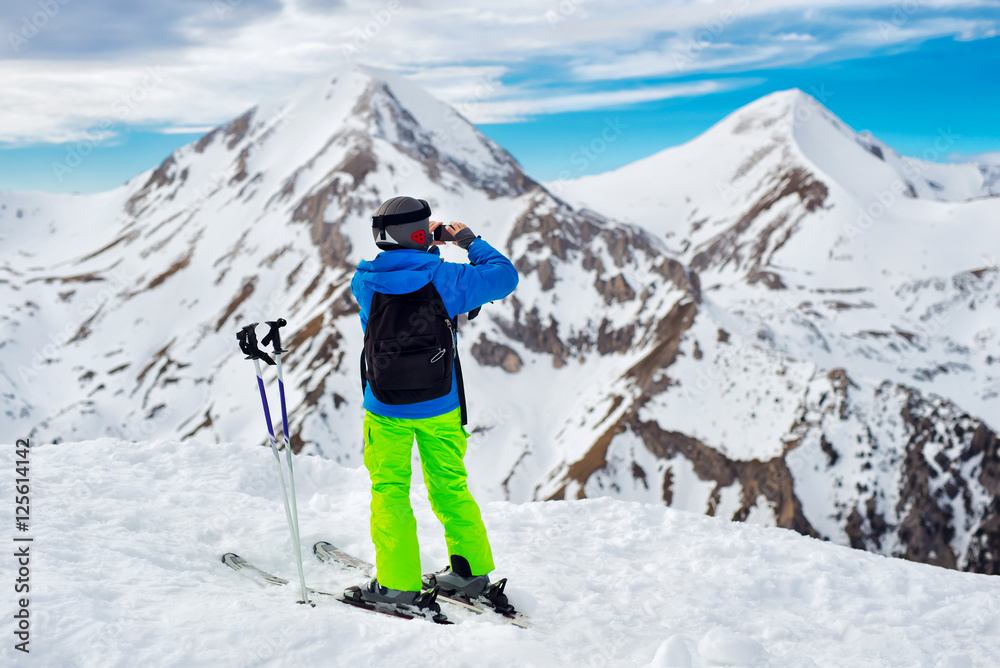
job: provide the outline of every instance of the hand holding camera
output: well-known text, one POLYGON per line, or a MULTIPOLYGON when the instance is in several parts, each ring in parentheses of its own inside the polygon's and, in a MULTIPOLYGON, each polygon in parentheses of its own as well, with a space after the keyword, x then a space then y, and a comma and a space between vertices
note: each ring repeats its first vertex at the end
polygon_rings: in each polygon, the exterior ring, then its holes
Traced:
POLYGON ((447 225, 439 221, 430 221, 429 226, 431 232, 433 236, 435 245, 443 245, 450 242, 455 244, 467 250, 476 237, 468 226, 459 222, 452 222, 447 225))

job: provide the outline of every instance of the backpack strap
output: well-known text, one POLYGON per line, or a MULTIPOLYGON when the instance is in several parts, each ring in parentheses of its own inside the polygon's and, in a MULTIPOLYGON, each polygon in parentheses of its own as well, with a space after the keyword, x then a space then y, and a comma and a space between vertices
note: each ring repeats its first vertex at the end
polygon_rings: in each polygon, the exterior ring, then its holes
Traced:
POLYGON ((363 347, 360 356, 360 374, 362 391, 363 395, 367 387, 367 378, 365 360, 365 352, 363 347))
POLYGON ((456 382, 460 405, 461 423, 463 427, 468 423, 468 417, 467 404, 465 392, 464 382, 457 344, 457 318, 453 321, 455 325, 456 339, 454 362, 454 368, 456 376, 456 382))

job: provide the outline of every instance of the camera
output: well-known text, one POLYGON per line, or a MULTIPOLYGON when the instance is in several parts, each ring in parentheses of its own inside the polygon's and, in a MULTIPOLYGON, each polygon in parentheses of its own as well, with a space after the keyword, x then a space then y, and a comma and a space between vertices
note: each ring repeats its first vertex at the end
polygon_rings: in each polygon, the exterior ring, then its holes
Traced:
POLYGON ((455 237, 449 227, 442 224, 435 229, 433 233, 433 237, 435 241, 443 241, 441 242, 453 241, 455 237))

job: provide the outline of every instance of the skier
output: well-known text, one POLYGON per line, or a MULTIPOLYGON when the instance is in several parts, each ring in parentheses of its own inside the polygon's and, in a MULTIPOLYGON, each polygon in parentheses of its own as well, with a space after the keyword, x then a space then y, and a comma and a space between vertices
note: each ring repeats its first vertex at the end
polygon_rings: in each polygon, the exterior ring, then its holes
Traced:
POLYGON ((364 461, 372 481, 371 533, 376 552, 376 577, 369 582, 345 589, 345 596, 371 604, 419 605, 428 597, 418 597, 422 585, 473 599, 486 591, 494 562, 480 510, 468 488, 463 460, 467 444, 464 391, 456 344, 456 317, 511 294, 519 279, 513 263, 461 223, 431 222, 428 202, 410 197, 393 197, 381 205, 373 218, 373 238, 381 251, 373 261, 361 261, 351 283, 352 291, 358 303, 366 342, 360 366, 364 391, 364 461), (416 524, 409 499, 412 448, 415 437, 431 506, 444 527, 451 564, 441 571, 421 576, 416 524), (443 261, 438 247, 448 242, 435 239, 435 233, 468 251, 469 265, 443 261))

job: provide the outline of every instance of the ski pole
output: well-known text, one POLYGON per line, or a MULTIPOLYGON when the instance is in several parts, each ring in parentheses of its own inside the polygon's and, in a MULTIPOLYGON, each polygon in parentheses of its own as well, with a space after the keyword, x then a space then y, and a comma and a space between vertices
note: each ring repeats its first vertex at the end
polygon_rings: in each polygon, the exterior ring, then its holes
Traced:
POLYGON ((301 603, 309 603, 308 594, 304 579, 304 573, 302 568, 300 543, 297 527, 293 521, 282 469, 280 456, 278 452, 270 414, 259 360, 263 359, 269 365, 273 365, 274 361, 265 353, 258 348, 254 327, 258 323, 251 323, 236 333, 242 351, 247 355, 247 359, 253 360, 269 438, 270 446, 275 457, 276 467, 287 520, 295 549, 300 577, 301 590, 303 595, 301 603))
POLYGON ((301 541, 299 537, 299 523, 297 511, 297 499, 294 479, 293 462, 289 433, 283 378, 282 353, 287 352, 281 348, 279 328, 284 326, 288 323, 281 317, 276 320, 265 323, 270 326, 270 330, 261 342, 264 346, 273 345, 273 352, 276 360, 282 424, 287 463, 289 474, 291 510, 296 534, 296 554, 302 589, 302 596, 304 601, 309 601, 305 584, 301 551, 301 541))

